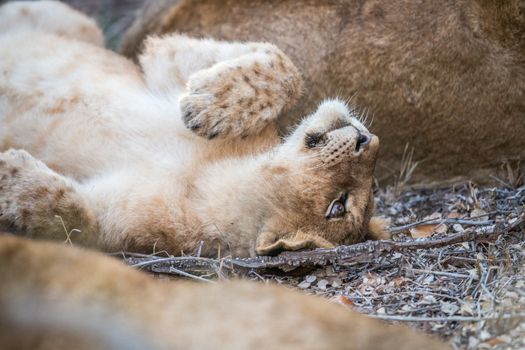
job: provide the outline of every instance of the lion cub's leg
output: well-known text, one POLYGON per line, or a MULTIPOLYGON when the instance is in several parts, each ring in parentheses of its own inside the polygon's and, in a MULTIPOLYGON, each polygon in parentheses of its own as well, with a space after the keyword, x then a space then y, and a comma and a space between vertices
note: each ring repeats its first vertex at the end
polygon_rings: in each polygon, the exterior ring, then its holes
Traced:
POLYGON ((0 228, 29 235, 33 237, 66 241, 68 239, 86 245, 96 245, 97 224, 95 217, 88 208, 85 202, 76 191, 75 183, 52 171, 42 162, 34 158, 24 150, 10 150, 0 154, 0 228))
POLYGON ((297 69, 286 55, 275 46, 267 43, 233 43, 193 39, 178 34, 169 37, 148 39, 144 53, 140 58, 150 88, 165 93, 174 93, 181 92, 183 87, 187 89, 180 102, 184 123, 197 134, 209 138, 218 137, 222 138, 255 135, 262 130, 284 110, 294 105, 301 94, 302 79, 297 69))
POLYGON ((45 0, 36 2, 22 1, 9 2, 4 5, 0 6, 0 33, 12 30, 33 30, 45 32, 64 37, 90 43, 99 46, 103 46, 104 40, 102 32, 94 20, 68 6, 62 2, 45 0))

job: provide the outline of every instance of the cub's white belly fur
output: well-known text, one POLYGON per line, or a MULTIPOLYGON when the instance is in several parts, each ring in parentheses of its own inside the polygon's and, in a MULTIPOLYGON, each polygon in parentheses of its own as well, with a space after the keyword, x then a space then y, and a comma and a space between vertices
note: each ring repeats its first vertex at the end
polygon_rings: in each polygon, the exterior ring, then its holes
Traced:
POLYGON ((168 98, 150 93, 137 68, 123 58, 104 49, 82 42, 77 42, 44 33, 25 32, 16 34, 8 33, 0 36, 0 66, 3 70, 3 77, 0 81, 0 89, 7 98, 3 98, 0 107, 0 145, 4 148, 23 148, 52 167, 67 175, 82 179, 124 167, 151 167, 164 161, 172 166, 199 161, 194 135, 183 125, 178 104, 178 95, 168 98), (192 142, 185 142, 188 137, 192 142))

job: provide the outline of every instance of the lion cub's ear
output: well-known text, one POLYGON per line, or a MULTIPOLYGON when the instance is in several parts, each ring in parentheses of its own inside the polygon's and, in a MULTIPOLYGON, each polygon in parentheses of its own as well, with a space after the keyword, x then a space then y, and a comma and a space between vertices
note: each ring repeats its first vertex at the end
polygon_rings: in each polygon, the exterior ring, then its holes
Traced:
POLYGON ((376 216, 371 218, 369 222, 368 227, 367 238, 371 240, 384 240, 391 239, 391 234, 388 228, 390 227, 391 221, 389 218, 381 217, 376 216))
POLYGON ((300 232, 282 237, 282 235, 278 235, 273 232, 264 232, 259 235, 256 244, 256 251, 257 255, 276 255, 283 251, 295 251, 303 249, 328 248, 334 248, 333 244, 321 237, 300 232))

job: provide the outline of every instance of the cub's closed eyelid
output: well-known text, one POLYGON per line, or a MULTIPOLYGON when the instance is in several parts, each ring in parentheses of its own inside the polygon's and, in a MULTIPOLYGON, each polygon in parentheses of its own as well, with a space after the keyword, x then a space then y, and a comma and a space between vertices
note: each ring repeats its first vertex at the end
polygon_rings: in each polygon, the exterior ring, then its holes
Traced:
POLYGON ((306 137, 305 138, 305 143, 308 148, 313 148, 317 146, 321 139, 323 135, 320 133, 315 132, 313 133, 307 133, 306 137))

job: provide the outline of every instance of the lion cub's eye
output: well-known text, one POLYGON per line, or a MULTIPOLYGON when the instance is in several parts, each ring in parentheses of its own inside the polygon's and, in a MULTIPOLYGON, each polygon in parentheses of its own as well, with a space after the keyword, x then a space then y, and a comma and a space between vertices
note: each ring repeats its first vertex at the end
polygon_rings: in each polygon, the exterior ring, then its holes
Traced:
POLYGON ((313 148, 317 146, 317 145, 320 141, 322 137, 322 134, 318 133, 308 133, 305 138, 305 143, 308 148, 313 148))
POLYGON ((332 201, 325 215, 326 219, 338 219, 343 217, 346 213, 345 202, 346 204, 346 193, 339 198, 332 201))

